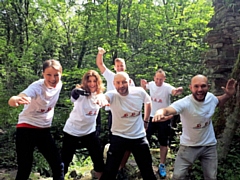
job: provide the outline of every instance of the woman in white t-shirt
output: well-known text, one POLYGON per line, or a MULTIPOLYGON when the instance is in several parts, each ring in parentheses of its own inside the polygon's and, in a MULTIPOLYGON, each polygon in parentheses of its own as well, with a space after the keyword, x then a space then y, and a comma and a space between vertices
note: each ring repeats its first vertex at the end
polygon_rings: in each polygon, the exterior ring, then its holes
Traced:
POLYGON ((16 146, 17 158, 18 170, 16 180, 27 180, 31 172, 33 157, 34 148, 37 147, 39 151, 43 154, 50 166, 52 170, 53 176, 53 180, 64 180, 63 168, 63 164, 61 161, 60 155, 52 137, 50 131, 51 126, 54 113, 54 108, 59 97, 60 92, 62 87, 61 77, 62 73, 62 67, 59 61, 51 59, 44 62, 43 65, 43 75, 44 79, 41 79, 32 83, 22 92, 19 95, 11 97, 8 102, 10 106, 17 107, 23 103, 24 107, 22 111, 19 115, 17 126, 16 135, 16 146))
POLYGON ((64 134, 62 152, 62 158, 65 166, 64 169, 64 173, 67 173, 70 162, 71 162, 79 141, 81 142, 83 146, 87 148, 94 165, 94 169, 98 178, 100 178, 104 167, 103 154, 99 140, 98 136, 96 134, 96 120, 99 110, 102 107, 96 104, 97 97, 103 95, 104 88, 103 85, 102 80, 100 76, 97 72, 93 70, 89 70, 88 72, 84 74, 81 85, 77 85, 75 89, 72 90, 71 95, 71 100, 74 104, 73 110, 71 112, 67 120, 63 130, 64 134))

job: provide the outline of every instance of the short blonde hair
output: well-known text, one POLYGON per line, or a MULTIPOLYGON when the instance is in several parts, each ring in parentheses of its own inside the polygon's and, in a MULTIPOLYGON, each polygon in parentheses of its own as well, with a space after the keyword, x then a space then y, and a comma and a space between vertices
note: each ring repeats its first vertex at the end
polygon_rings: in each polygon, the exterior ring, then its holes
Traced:
POLYGON ((164 70, 160 68, 160 69, 157 70, 155 74, 158 73, 163 74, 165 78, 166 76, 165 71, 164 70))
POLYGON ((116 58, 114 61, 114 63, 119 62, 123 62, 121 63, 125 64, 125 60, 122 58, 116 58))

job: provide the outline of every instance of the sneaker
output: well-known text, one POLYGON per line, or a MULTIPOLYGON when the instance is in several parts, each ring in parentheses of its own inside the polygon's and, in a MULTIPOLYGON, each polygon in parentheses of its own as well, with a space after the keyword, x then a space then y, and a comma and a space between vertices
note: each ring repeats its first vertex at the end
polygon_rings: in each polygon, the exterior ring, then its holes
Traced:
POLYGON ((166 172, 165 165, 164 164, 160 164, 159 167, 159 174, 161 178, 165 178, 166 176, 166 172))

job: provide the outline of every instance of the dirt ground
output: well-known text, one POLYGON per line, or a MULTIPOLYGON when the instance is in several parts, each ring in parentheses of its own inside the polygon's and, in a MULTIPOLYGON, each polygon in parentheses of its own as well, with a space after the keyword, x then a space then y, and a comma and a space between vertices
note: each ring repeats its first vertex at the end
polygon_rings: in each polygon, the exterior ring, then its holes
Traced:
MULTIPOLYGON (((137 165, 134 159, 132 158, 130 159, 129 159, 126 166, 128 178, 122 179, 125 180, 141 180, 141 178, 137 178, 140 176, 140 173, 137 167, 137 165)), ((67 178, 65 175, 65 180, 79 180, 77 179, 85 180, 92 180, 94 179, 92 175, 92 166, 86 167, 88 166, 84 167, 80 168, 82 169, 76 170, 74 169, 76 175, 75 178, 67 178), (81 176, 78 175, 81 174, 81 176)), ((4 169, 0 169, 0 180, 14 180, 16 176, 17 170, 15 169, 6 169, 2 168, 4 169)), ((151 150, 151 152, 153 160, 153 164, 159 164, 159 150, 153 149, 155 150, 151 150)), ((34 180, 52 180, 52 178, 47 178, 41 177, 39 173, 32 173, 29 179, 34 180)), ((170 180, 172 177, 172 173, 173 167, 169 166, 167 166, 167 178, 166 176, 165 180, 170 180)), ((157 178, 157 180, 160 180, 161 179, 158 173, 158 167, 157 165, 153 165, 153 169, 157 178)), ((169 164, 171 164, 170 162, 172 158, 168 156, 167 161, 169 161, 168 165, 169 164)))

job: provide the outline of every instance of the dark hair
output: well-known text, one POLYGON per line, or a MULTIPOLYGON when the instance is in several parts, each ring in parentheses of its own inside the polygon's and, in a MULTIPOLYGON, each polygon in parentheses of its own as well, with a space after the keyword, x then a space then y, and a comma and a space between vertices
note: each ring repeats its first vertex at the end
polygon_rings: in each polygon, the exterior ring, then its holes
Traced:
POLYGON ((62 72, 62 67, 59 61, 52 59, 48 60, 46 60, 43 64, 43 72, 44 72, 46 68, 51 67, 52 67, 56 70, 58 70, 61 74, 62 72))

